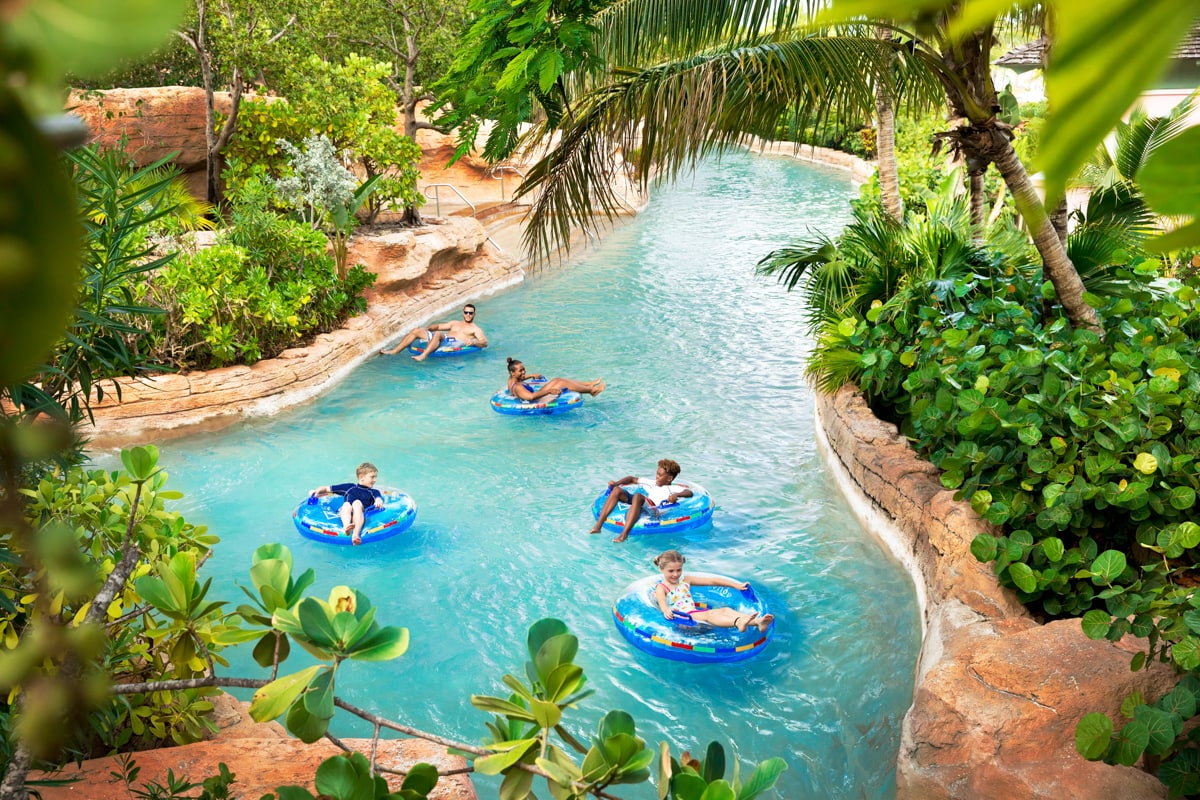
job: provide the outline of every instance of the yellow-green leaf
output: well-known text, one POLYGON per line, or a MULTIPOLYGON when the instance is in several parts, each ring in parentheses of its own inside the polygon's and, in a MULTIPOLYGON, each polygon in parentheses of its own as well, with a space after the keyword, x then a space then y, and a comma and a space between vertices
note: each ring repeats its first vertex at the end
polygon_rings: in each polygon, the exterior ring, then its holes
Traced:
POLYGON ((275 719, 284 713, 322 668, 319 664, 291 674, 280 677, 255 692, 251 702, 250 715, 257 722, 263 722, 275 719))
POLYGON ((1151 454, 1143 452, 1138 455, 1134 461, 1134 468, 1146 475, 1154 474, 1158 467, 1158 461, 1156 457, 1151 454))

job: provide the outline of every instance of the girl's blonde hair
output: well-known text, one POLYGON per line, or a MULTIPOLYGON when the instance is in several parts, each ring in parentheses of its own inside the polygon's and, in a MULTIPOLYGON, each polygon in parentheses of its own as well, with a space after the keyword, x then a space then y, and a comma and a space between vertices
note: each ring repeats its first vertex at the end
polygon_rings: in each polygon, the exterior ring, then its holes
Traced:
POLYGON ((685 557, 677 550, 671 549, 663 552, 653 559, 653 564, 660 569, 667 564, 674 563, 684 564, 686 561, 685 557))

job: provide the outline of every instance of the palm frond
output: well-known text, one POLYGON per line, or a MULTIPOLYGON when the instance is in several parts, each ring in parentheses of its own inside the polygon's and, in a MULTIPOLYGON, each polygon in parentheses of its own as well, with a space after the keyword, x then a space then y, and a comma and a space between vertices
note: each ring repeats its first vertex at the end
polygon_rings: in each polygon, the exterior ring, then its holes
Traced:
POLYGON ((795 289, 803 277, 810 275, 821 265, 837 258, 836 244, 826 235, 817 231, 810 238, 770 252, 759 261, 755 269, 757 275, 776 278, 789 292, 795 289))
POLYGON ((1139 251, 1145 236, 1117 220, 1101 223, 1091 223, 1078 227, 1068 237, 1067 248, 1068 254, 1088 291, 1102 296, 1122 296, 1132 291, 1130 283, 1118 275, 1119 266, 1129 261, 1130 253, 1139 251))
POLYGON ((823 335, 819 340, 817 346, 809 357, 806 367, 806 374, 813 382, 816 388, 824 393, 831 394, 848 382, 857 380, 863 373, 861 354, 855 350, 845 346, 842 338, 835 334, 828 338, 823 335))
POLYGON ((593 21, 599 31, 602 57, 612 67, 630 67, 655 63, 667 59, 675 59, 721 45, 741 46, 750 43, 767 32, 791 28, 807 15, 803 3, 772 0, 617 0, 596 15, 593 21))
POLYGON ((1138 187, 1133 182, 1121 181, 1092 192, 1089 197, 1085 212, 1085 222, 1090 225, 1119 225, 1137 233, 1143 240, 1158 230, 1158 218, 1146 203, 1138 187))
MULTIPOLYGON (((561 138, 531 170, 516 196, 537 193, 524 239, 527 249, 541 257, 570 242, 567 235, 574 224, 591 231, 597 212, 612 220, 621 204, 607 181, 618 173, 617 155, 635 153, 635 178, 644 190, 651 176, 671 180, 709 154, 739 145, 747 135, 770 135, 785 110, 819 127, 827 118, 852 118, 873 113, 876 83, 887 84, 898 103, 933 105, 941 95, 941 88, 922 60, 904 58, 901 46, 869 37, 812 35, 778 41, 769 37, 750 46, 710 52, 640 70, 617 70, 613 83, 589 93, 577 104, 575 116, 561 132, 561 138)), ((544 126, 530 133, 534 141, 551 133, 544 126)))
POLYGON ((1196 97, 1195 93, 1172 109, 1166 117, 1145 119, 1138 131, 1138 136, 1124 147, 1118 146, 1117 163, 1122 176, 1127 180, 1136 181, 1141 168, 1158 148, 1178 135, 1192 124, 1190 118, 1195 106, 1196 97))
POLYGON ((840 258, 836 244, 823 233, 813 233, 810 238, 776 250, 763 257, 756 266, 756 275, 775 277, 789 292, 801 284, 805 310, 804 316, 806 330, 811 334, 815 334, 830 322, 845 316, 855 297, 854 281, 858 271, 840 258))

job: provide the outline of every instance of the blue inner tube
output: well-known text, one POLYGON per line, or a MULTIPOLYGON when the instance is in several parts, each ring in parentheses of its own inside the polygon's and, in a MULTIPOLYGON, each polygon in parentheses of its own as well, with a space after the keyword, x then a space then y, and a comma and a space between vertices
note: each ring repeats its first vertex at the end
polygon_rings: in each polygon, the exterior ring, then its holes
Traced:
MULTIPOLYGON (((631 535, 678 532, 699 528, 711 522, 715 506, 708 492, 698 484, 690 482, 678 482, 677 485, 684 486, 692 490, 694 496, 681 498, 674 504, 665 504, 658 507, 658 516, 648 504, 643 505, 642 513, 630 531, 631 535)), ((629 505, 620 501, 604 523, 602 528, 618 534, 623 530, 629 505)), ((611 489, 607 486, 593 502, 592 513, 594 518, 598 519, 611 489)), ((637 486, 621 487, 635 494, 637 486)))
MULTIPOLYGON (((446 336, 436 350, 429 355, 433 357, 441 357, 461 355, 482 350, 479 346, 463 344, 453 337, 446 336)), ((428 340, 422 339, 416 339, 408 348, 408 352, 414 355, 420 355, 428 345, 428 340)))
MULTIPOLYGON (((293 521, 301 535, 312 540, 335 545, 352 545, 352 537, 344 534, 339 512, 345 498, 339 495, 326 495, 306 500, 299 505, 293 515, 293 521)), ((413 498, 397 489, 381 488, 384 500, 384 508, 366 508, 361 536, 363 544, 389 539, 411 527, 416 518, 417 510, 413 498)))
MULTIPOLYGON (((580 393, 572 391, 562 391, 555 397, 545 397, 533 402, 524 401, 516 397, 506 388, 493 395, 490 402, 494 411, 501 414, 518 415, 560 414, 578 408, 583 404, 583 398, 580 393)), ((525 379, 524 383, 531 386, 536 390, 548 382, 545 378, 525 379)))
MULTIPOLYGON (((774 620, 764 633, 752 624, 743 633, 735 628, 720 628, 676 616, 676 620, 667 620, 655 602, 654 591, 661 580, 661 576, 650 576, 631 583, 613 605, 612 613, 617 629, 635 647, 654 656, 692 663, 709 663, 741 661, 762 652, 775 630, 774 620)), ((729 606, 739 613, 765 615, 768 610, 751 586, 741 591, 729 587, 691 585, 691 594, 699 609, 729 606)), ((685 578, 712 574, 710 573, 685 573, 685 578)))

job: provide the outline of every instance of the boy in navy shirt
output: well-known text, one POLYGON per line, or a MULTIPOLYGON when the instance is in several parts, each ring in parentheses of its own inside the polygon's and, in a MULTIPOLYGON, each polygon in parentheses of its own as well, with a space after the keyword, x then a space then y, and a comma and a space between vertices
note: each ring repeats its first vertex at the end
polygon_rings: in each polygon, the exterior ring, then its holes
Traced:
POLYGON ((361 544, 361 530, 364 523, 365 509, 369 507, 382 508, 384 504, 382 493, 373 487, 376 482, 378 471, 374 464, 365 461, 356 468, 357 484, 347 483, 319 487, 311 492, 310 497, 330 493, 344 496, 344 502, 339 511, 345 532, 352 535, 352 544, 357 545, 361 544))

